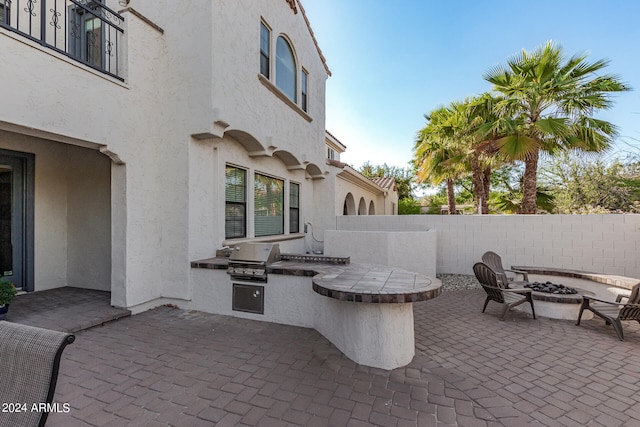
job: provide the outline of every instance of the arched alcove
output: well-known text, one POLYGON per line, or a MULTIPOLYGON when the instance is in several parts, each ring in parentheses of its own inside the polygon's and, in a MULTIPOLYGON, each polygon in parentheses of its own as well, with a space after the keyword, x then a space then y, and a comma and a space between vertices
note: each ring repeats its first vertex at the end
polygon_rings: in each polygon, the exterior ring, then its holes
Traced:
POLYGON ((361 197, 359 202, 358 211, 358 215, 367 215, 367 210, 366 203, 363 197, 361 197))
POLYGON ((355 201, 353 195, 350 193, 348 193, 345 198, 344 204, 343 207, 343 215, 354 215, 356 214, 355 201))

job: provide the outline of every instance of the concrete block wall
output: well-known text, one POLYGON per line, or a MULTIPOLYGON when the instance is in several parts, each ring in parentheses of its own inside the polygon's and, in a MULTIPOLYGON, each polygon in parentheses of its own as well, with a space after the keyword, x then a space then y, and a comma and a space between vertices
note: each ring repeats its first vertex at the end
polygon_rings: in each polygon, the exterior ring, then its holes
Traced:
MULTIPOLYGON (((453 273, 472 274, 472 265, 477 262, 485 251, 491 250, 500 254, 506 267, 513 265, 540 266, 573 269, 640 278, 640 215, 610 215, 469 215, 441 216, 433 215, 361 217, 357 216, 337 216, 335 227, 339 230, 364 231, 400 231, 409 232, 435 230, 437 235, 436 273, 453 273)), ((421 240, 417 238, 411 245, 416 252, 421 250, 421 240)))

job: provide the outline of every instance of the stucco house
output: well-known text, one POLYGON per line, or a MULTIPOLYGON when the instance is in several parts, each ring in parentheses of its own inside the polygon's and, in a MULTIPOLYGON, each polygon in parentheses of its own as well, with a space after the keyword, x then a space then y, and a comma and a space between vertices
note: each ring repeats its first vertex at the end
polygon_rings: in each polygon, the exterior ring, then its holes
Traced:
POLYGON ((113 305, 140 311, 168 300, 191 300, 190 261, 214 255, 217 247, 246 240, 279 242, 282 252, 322 252, 322 232, 335 228, 337 214, 395 214, 397 203, 392 188, 368 180, 330 154, 346 148, 325 130, 325 82, 331 74, 300 3, 295 0, 196 0, 187 2, 126 0, 44 0, 37 2, 0 1, 0 50, 8 60, 0 61, 2 81, 0 112, 0 272, 27 292, 67 286, 110 291, 113 305))
POLYGON ((346 150, 346 146, 333 135, 327 131, 326 139, 328 164, 333 168, 337 169, 335 190, 336 202, 336 215, 397 215, 398 195, 395 180, 389 177, 383 178, 368 178, 347 164, 340 161, 340 154, 346 150))

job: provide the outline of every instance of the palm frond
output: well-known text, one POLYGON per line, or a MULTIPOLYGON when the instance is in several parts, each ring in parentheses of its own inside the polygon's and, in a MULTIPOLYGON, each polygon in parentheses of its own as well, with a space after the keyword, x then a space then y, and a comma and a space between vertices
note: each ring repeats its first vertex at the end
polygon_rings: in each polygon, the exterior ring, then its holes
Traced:
POLYGON ((569 134, 570 130, 568 124, 569 126, 569 121, 567 118, 559 117, 550 117, 536 121, 533 125, 540 130, 542 134, 547 134, 558 138, 562 138, 569 134))
POLYGON ((497 139, 495 143, 501 153, 510 159, 523 160, 535 153, 541 148, 541 141, 537 139, 521 134, 515 134, 497 139))

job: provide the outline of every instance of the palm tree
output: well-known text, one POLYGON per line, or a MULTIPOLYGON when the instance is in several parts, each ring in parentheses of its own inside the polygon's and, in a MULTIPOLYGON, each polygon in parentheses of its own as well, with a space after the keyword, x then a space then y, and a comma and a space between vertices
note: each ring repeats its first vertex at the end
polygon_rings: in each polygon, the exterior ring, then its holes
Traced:
POLYGON ((489 70, 483 77, 493 85, 493 90, 505 97, 497 106, 496 112, 500 116, 489 126, 485 126, 483 131, 504 136, 495 140, 498 150, 509 159, 523 161, 525 165, 523 188, 523 199, 520 213, 531 214, 536 212, 537 167, 541 151, 551 154, 574 149, 586 151, 602 151, 607 149, 616 135, 616 128, 611 123, 593 118, 596 111, 612 107, 611 93, 631 90, 615 75, 596 75, 610 63, 604 59, 588 64, 586 54, 577 54, 568 59, 564 57, 561 47, 551 41, 529 53, 524 51, 508 60, 507 66, 497 66, 489 70))
POLYGON ((428 123, 418 134, 414 150, 414 162, 417 168, 416 178, 419 183, 430 182, 434 185, 439 185, 443 180, 446 184, 449 214, 455 214, 456 210, 454 186, 454 181, 462 176, 465 170, 463 161, 465 157, 464 147, 456 139, 457 130, 459 126, 458 117, 454 108, 441 107, 424 116, 428 123))
POLYGON ((488 204, 490 193, 490 181, 492 169, 501 165, 503 160, 497 155, 496 141, 500 136, 495 133, 495 129, 486 129, 487 125, 490 125, 498 119, 495 113, 496 106, 502 99, 489 93, 464 100, 464 111, 467 127, 461 135, 461 139, 467 141, 468 149, 468 161, 472 174, 472 179, 476 201, 479 207, 478 213, 483 214, 488 213, 488 204))

